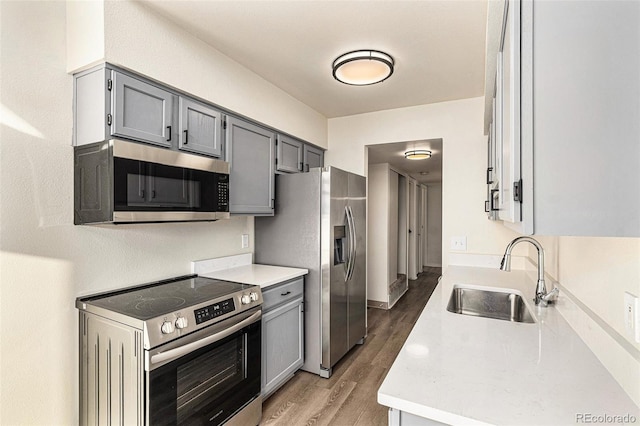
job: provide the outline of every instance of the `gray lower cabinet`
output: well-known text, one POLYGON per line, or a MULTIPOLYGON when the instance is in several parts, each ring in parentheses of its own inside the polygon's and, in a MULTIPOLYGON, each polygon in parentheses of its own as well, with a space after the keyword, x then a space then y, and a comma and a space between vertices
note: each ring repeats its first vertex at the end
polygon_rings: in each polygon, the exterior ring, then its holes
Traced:
POLYGON ((402 411, 396 409, 390 408, 388 412, 388 426, 431 426, 444 425, 446 424, 437 421, 425 418, 402 411))
POLYGON ((303 152, 304 170, 306 172, 308 172, 310 168, 323 167, 324 165, 324 150, 305 144, 303 152))
POLYGON ((263 289, 262 346, 262 396, 266 398, 288 381, 303 364, 304 358, 304 345, 303 278, 297 279, 263 289))
POLYGON ((222 113, 219 111, 190 99, 180 96, 179 99, 179 116, 178 147, 181 150, 210 155, 216 157, 222 157, 222 113))
POLYGON ((254 124, 248 121, 232 116, 228 116, 226 124, 226 140, 227 160, 230 164, 229 189, 229 209, 231 214, 244 214, 270 216, 274 214, 275 192, 275 146, 276 134, 272 131, 254 124))
POLYGON ((301 141, 278 133, 276 161, 276 172, 297 173, 303 171, 303 148, 305 144, 301 141))

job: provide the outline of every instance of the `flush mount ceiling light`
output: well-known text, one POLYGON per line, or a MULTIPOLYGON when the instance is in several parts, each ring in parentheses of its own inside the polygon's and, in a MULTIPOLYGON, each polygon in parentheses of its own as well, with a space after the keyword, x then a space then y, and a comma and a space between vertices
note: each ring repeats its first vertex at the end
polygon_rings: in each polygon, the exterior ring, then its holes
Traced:
POLYGON ((333 63, 333 75, 335 79, 345 84, 359 86, 376 84, 385 80, 394 72, 394 61, 392 57, 386 53, 374 50, 359 50, 344 54, 337 58, 333 63))
POLYGON ((409 150, 411 151, 406 151, 404 154, 405 158, 411 160, 418 160, 430 158, 432 156, 432 152, 429 150, 409 150))

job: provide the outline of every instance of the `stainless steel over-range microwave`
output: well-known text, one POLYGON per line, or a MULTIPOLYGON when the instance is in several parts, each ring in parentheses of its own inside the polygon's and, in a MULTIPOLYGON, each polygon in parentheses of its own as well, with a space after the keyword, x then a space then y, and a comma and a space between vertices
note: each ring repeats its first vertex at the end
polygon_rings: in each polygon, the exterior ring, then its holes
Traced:
POLYGON ((192 221, 212 221, 229 217, 229 164, 221 160, 128 141, 113 139, 107 141, 74 147, 74 224, 192 221))

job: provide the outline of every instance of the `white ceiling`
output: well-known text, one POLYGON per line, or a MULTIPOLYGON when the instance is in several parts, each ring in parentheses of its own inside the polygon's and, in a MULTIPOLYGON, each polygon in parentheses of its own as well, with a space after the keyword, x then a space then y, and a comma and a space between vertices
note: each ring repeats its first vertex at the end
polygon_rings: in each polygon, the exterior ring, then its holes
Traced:
MULTIPOLYGON (((480 96, 484 95, 484 70, 487 0, 360 0, 354 1, 326 0, 199 0, 144 0, 147 6, 189 31, 210 45, 328 118, 480 96), (393 56, 396 64, 394 74, 382 84, 360 87, 341 84, 332 77, 331 64, 341 54, 358 49, 381 50, 393 56)), ((421 183, 440 182, 442 174, 442 139, 377 145, 369 147, 369 164, 387 162, 396 168, 405 171, 421 183), (404 160, 403 152, 414 148, 432 149, 432 158, 420 161, 404 160)))
POLYGON ((204 1, 182 0, 146 0, 146 5, 181 26, 226 55, 329 118, 388 109, 482 96, 484 88, 485 35, 487 0, 388 0, 384 1, 366 0, 355 1, 311 0, 280 1, 268 0, 232 0, 204 1), (395 72, 387 81, 376 85, 359 87, 341 84, 332 78, 331 64, 338 55, 357 49, 382 50, 394 57, 396 64, 395 72))

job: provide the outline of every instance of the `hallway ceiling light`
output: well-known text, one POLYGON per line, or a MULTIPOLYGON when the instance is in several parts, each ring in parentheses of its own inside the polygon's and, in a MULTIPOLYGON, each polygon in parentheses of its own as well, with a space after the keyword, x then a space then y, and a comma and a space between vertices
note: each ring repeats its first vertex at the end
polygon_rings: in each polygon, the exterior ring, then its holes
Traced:
POLYGON ((333 63, 333 75, 335 79, 345 84, 359 86, 376 84, 385 80, 392 75, 394 68, 394 59, 389 55, 383 52, 374 50, 359 50, 344 54, 337 58, 333 63))
POLYGON ((406 159, 413 160, 418 160, 430 158, 432 156, 432 152, 429 150, 409 150, 411 151, 406 151, 404 154, 406 159))

